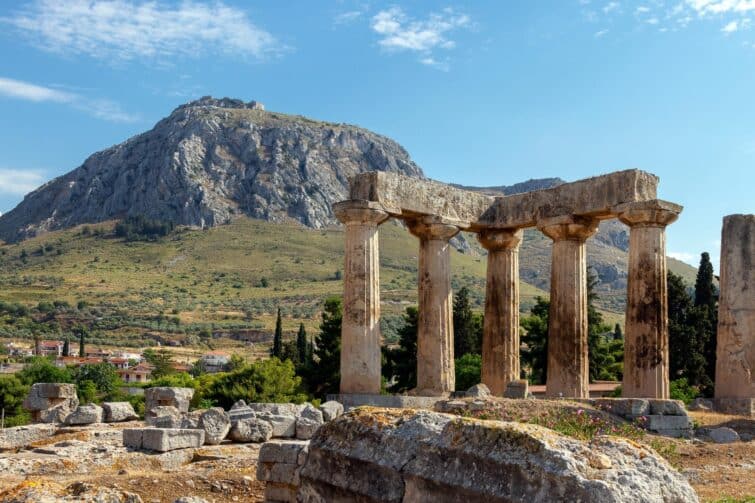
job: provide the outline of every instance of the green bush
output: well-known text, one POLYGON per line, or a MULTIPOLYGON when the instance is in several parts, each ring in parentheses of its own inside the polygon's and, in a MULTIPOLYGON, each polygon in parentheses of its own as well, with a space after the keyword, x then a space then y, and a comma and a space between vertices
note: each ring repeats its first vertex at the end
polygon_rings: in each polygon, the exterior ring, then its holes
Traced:
POLYGON ((5 426, 9 427, 27 424, 30 420, 30 413, 24 409, 22 404, 29 391, 29 387, 14 376, 0 376, 0 409, 5 410, 5 426))
POLYGON ((72 373, 66 368, 58 368, 47 357, 32 357, 29 361, 24 369, 16 374, 20 381, 27 386, 37 383, 74 383, 72 373))
POLYGON ((680 378, 670 382, 670 399, 682 400, 685 404, 689 404, 693 400, 700 395, 698 389, 690 385, 686 378, 680 378))
POLYGON ((475 385, 481 383, 481 356, 478 354, 468 353, 455 360, 456 390, 466 390, 475 385))
POLYGON ((250 402, 272 402, 283 403, 287 402, 302 403, 307 399, 301 388, 301 378, 296 376, 293 363, 289 360, 282 362, 275 357, 246 365, 232 372, 217 374, 208 379, 206 386, 201 389, 202 398, 227 409, 240 399, 250 402))

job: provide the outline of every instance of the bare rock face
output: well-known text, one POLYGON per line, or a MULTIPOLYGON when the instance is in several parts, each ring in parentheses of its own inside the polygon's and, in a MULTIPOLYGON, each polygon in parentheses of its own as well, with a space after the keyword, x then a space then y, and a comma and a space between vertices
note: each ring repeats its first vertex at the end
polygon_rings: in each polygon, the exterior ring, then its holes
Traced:
POLYGON ((696 493, 685 479, 653 451, 620 439, 599 436, 590 444, 560 435, 545 428, 526 424, 468 419, 434 412, 363 407, 352 411, 322 426, 310 442, 308 459, 301 470, 298 501, 431 501, 435 502, 468 501, 513 502, 546 501, 617 502, 697 502, 696 493))
POLYGON ((332 203, 347 198, 349 177, 362 172, 375 170, 399 172, 411 176, 423 177, 422 172, 402 147, 392 140, 355 126, 321 122, 301 117, 268 112, 239 100, 215 99, 207 97, 181 106, 149 131, 89 157, 82 166, 48 183, 26 196, 20 205, 0 218, 0 239, 11 242, 42 232, 133 215, 142 215, 184 225, 207 227, 225 223, 240 215, 274 221, 297 221, 309 227, 317 228, 336 223, 331 208, 332 203))

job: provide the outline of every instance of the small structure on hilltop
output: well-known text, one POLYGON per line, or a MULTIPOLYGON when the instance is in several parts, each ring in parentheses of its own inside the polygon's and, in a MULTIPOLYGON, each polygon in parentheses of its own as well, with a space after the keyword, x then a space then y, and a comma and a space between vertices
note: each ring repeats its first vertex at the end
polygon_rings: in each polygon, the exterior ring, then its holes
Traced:
POLYGON ((720 277, 715 390, 715 405, 717 409, 725 412, 743 414, 755 417, 755 214, 747 215, 731 215, 724 217, 721 244, 720 277))
POLYGON ((618 218, 630 228, 623 396, 668 399, 669 391, 665 227, 676 220, 683 207, 657 198, 658 177, 640 170, 626 170, 528 193, 496 197, 461 189, 441 183, 384 172, 370 172, 357 175, 351 180, 350 199, 333 205, 337 218, 346 225, 340 392, 342 402, 353 404, 353 396, 368 395, 363 402, 380 393, 381 377, 378 226, 390 218, 400 218, 419 240, 419 310, 417 352, 417 396, 443 396, 455 390, 450 255, 450 239, 462 230, 475 233, 488 252, 487 285, 483 335, 482 380, 495 396, 502 396, 508 383, 519 378, 519 248, 524 228, 535 227, 553 241, 550 297, 547 396, 587 398, 589 394, 588 373, 586 239, 596 233, 600 220, 618 218))

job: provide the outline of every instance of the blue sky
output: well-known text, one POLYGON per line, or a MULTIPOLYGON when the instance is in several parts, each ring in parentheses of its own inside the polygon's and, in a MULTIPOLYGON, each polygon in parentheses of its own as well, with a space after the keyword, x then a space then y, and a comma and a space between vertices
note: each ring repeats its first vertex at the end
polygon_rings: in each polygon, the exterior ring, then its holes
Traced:
POLYGON ((294 1, 290 2, 228 1, 33 0, 0 4, 0 213, 13 208, 34 186, 79 166, 88 155, 148 129, 179 104, 206 94, 261 101, 271 110, 363 126, 398 140, 431 178, 471 185, 497 185, 550 176, 573 180, 619 169, 640 168, 661 176, 660 197, 685 205, 681 218, 668 229, 668 252, 695 265, 701 251, 709 251, 717 262, 722 216, 732 213, 753 213, 755 172, 755 0, 649 0, 638 2, 597 0, 425 2, 294 1))

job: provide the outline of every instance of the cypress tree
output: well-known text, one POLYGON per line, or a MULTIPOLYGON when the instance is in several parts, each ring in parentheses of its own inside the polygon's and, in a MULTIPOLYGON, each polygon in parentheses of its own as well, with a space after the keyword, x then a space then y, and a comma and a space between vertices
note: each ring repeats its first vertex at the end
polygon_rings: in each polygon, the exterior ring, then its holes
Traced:
POLYGON ((528 369, 527 379, 534 384, 545 384, 547 380, 548 325, 550 301, 537 296, 535 305, 530 310, 531 315, 521 319, 520 324, 523 330, 521 339, 525 346, 520 353, 521 365, 522 369, 528 369))
POLYGON ((280 359, 282 359, 283 353, 282 328, 282 323, 281 310, 278 306, 276 324, 271 355, 280 359))
POLYGON ((418 310, 416 306, 411 306, 406 308, 403 318, 403 325, 397 331, 399 338, 399 346, 395 348, 384 348, 383 353, 384 360, 383 369, 383 375, 388 379, 394 379, 394 383, 390 386, 389 391, 399 393, 416 387, 417 347, 418 317, 418 310))
POLYGON ((696 314, 697 322, 692 326, 696 327, 697 336, 702 342, 702 351, 705 362, 705 373, 707 377, 704 391, 709 395, 712 391, 712 384, 715 378, 715 369, 717 333, 717 293, 714 283, 713 269, 708 252, 702 252, 701 258, 695 285, 695 293, 694 304, 701 312, 696 314))
POLYGON ((64 340, 64 344, 62 354, 62 356, 66 357, 70 356, 70 343, 67 334, 64 340))
POLYGON ((338 297, 331 297, 326 299, 320 326, 320 332, 315 339, 313 360, 308 378, 308 383, 312 392, 319 396, 338 392, 340 384, 340 364, 342 312, 342 300, 338 297))
POLYGON ((462 287, 457 293, 454 299, 453 312, 454 344, 454 355, 456 359, 468 353, 480 353, 480 348, 478 348, 474 319, 469 298, 469 291, 467 287, 462 287))
POLYGON ((305 328, 303 323, 301 323, 298 331, 296 340, 296 344, 298 359, 298 363, 301 365, 307 365, 308 363, 307 356, 308 350, 308 344, 306 332, 305 328))

